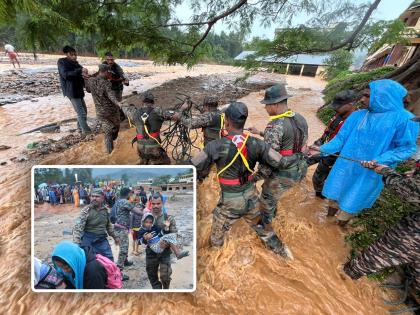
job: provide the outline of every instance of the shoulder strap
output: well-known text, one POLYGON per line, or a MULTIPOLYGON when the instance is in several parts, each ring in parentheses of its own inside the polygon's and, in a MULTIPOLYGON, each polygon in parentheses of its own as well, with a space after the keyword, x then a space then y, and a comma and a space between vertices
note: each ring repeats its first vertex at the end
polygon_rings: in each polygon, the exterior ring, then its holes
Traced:
POLYGON ((218 177, 232 165, 237 159, 240 155, 244 164, 248 170, 249 171, 252 173, 252 171, 249 166, 249 164, 246 158, 242 152, 246 145, 246 143, 249 137, 249 134, 247 134, 240 147, 239 149, 238 146, 239 142, 233 142, 234 140, 233 138, 232 141, 235 145, 237 149, 237 151, 235 155, 231 161, 221 170, 217 173, 217 177, 218 177))

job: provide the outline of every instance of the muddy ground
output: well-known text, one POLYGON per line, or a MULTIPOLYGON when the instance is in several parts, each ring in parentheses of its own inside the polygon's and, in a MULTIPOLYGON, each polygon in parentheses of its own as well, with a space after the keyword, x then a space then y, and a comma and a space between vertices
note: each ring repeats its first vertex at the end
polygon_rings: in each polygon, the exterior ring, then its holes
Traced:
MULTIPOLYGON (((68 204, 52 206, 47 203, 35 206, 34 211, 34 251, 35 257, 51 263, 51 254, 55 245, 63 240, 73 241, 71 233, 76 219, 82 208, 75 208, 73 204, 68 204)), ((173 274, 172 278, 171 289, 189 289, 193 288, 193 258, 195 254, 193 247, 193 194, 168 194, 168 201, 167 205, 168 213, 174 216, 176 221, 179 233, 182 237, 184 249, 190 251, 190 256, 178 261, 173 257, 172 262, 173 274)), ((123 282, 123 289, 152 289, 147 277, 145 261, 145 255, 144 246, 140 245, 141 253, 138 257, 132 254, 132 245, 133 241, 131 235, 129 236, 130 243, 128 260, 135 262, 133 266, 128 267, 123 271, 131 278, 127 281, 123 282)), ((113 239, 108 237, 116 262, 118 255, 118 247, 114 244, 113 239)))

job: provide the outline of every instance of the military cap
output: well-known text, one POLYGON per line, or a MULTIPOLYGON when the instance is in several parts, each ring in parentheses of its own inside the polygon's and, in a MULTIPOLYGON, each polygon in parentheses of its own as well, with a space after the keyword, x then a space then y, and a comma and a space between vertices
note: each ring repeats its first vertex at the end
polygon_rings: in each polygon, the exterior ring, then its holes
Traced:
POLYGON ((143 102, 148 103, 154 103, 154 96, 151 92, 147 91, 143 94, 143 102))
POLYGON ((219 98, 216 96, 206 96, 203 101, 203 105, 211 106, 212 107, 216 107, 218 106, 219 98))
POLYGON ((111 68, 110 67, 108 64, 100 64, 98 67, 100 72, 110 71, 111 68))
POLYGON ((284 85, 277 84, 273 86, 267 89, 266 88, 264 99, 260 102, 263 104, 268 104, 266 105, 274 104, 278 103, 291 97, 292 96, 287 93, 285 85, 284 85))
POLYGON ((94 188, 92 191, 91 195, 103 196, 103 190, 100 188, 94 188))
POLYGON ((358 98, 358 94, 353 90, 345 90, 340 92, 339 92, 335 95, 333 100, 330 106, 332 109, 336 110, 342 106, 349 103, 354 101, 358 98))
POLYGON ((244 121, 247 119, 248 115, 248 109, 246 105, 244 103, 240 102, 232 102, 228 107, 225 112, 226 117, 234 121, 244 121))

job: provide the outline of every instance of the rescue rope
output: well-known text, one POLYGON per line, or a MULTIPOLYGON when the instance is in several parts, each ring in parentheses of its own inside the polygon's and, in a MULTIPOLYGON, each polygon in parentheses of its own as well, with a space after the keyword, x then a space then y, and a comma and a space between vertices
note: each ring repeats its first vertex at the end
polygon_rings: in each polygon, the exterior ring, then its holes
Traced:
POLYGON ((270 121, 286 117, 294 117, 295 115, 295 113, 291 110, 289 110, 281 114, 273 116, 270 116, 269 119, 270 121))

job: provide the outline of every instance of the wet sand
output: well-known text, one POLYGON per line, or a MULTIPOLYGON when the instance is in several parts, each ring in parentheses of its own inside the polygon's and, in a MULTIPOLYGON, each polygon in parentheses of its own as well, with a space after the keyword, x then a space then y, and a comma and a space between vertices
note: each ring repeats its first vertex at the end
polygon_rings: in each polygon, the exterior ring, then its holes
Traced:
MULTIPOLYGON (((71 232, 82 207, 75 208, 73 204, 68 204, 52 206, 46 202, 40 205, 35 205, 34 232, 34 256, 42 260, 51 263, 51 254, 55 245, 63 240, 72 241, 72 237, 71 232)), ((191 255, 177 262, 176 258, 172 259, 173 279, 171 283, 171 289, 189 289, 193 288, 193 255, 195 255, 193 248, 193 193, 188 194, 176 194, 175 197, 171 198, 174 194, 167 194, 168 198, 167 208, 170 215, 174 216, 178 229, 183 241, 183 250, 188 250, 191 255)), ((132 254, 132 246, 133 240, 131 234, 129 237, 129 254, 128 259, 134 262, 134 265, 124 269, 124 273, 131 278, 127 281, 123 282, 123 289, 152 289, 146 273, 145 256, 144 246, 140 245, 139 248, 141 255, 137 256, 132 254)), ((119 247, 115 245, 112 238, 108 237, 115 261, 117 260, 119 247)))
MULTIPOLYGON (((0 300, 0 306, 10 314, 25 313, 44 314, 48 313, 103 314, 117 311, 121 314, 148 313, 171 314, 312 314, 387 314, 388 307, 383 304, 382 298, 390 298, 389 293, 377 287, 377 283, 364 278, 356 282, 342 276, 338 269, 346 260, 349 250, 344 241, 345 233, 326 218, 326 203, 315 198, 310 181, 313 167, 301 185, 293 188, 284 194, 279 203, 278 217, 274 221, 273 226, 293 251, 295 260, 287 263, 265 248, 244 222, 239 222, 228 234, 224 246, 220 249, 210 248, 208 244, 210 232, 212 213, 219 197, 219 191, 214 172, 198 187, 197 212, 197 245, 198 249, 197 266, 197 292, 190 294, 119 294, 115 295, 93 294, 34 294, 29 290, 30 214, 30 163, 8 165, 9 171, 3 173, 0 183, 3 192, 9 192, 1 196, 0 210, 1 226, 0 253, 3 264, 0 270, 0 287, 3 293, 0 300)), ((114 153, 105 156, 102 135, 97 136, 94 141, 78 145, 60 153, 50 154, 42 160, 42 164, 133 164, 137 162, 137 157, 129 142, 133 136, 133 130, 126 130, 121 133, 114 153)), ((291 107, 307 118, 310 130, 310 142, 317 138, 325 127, 315 116, 316 108, 322 104, 321 91, 325 83, 317 79, 267 74, 261 74, 260 77, 273 81, 286 80, 294 97, 290 99, 291 107)), ((259 101, 263 97, 261 92, 251 94, 241 99, 248 105, 250 113, 248 124, 263 128, 268 118, 259 101)), ((148 77, 146 86, 157 85, 168 79, 183 75, 186 71, 176 72, 148 77)), ((39 124, 58 117, 60 112, 55 109, 42 115, 35 114, 33 119, 39 124)), ((27 120, 28 110, 18 105, 12 105, 19 113, 7 112, 15 117, 12 121, 27 120)), ((4 128, 18 127, 15 121, 6 127, 3 119, 0 124, 4 128)), ((210 72, 218 66, 203 66, 202 71, 210 72)), ((219 67, 220 71, 240 71, 229 67, 219 67)), ((67 106, 62 97, 57 106, 67 106)))

